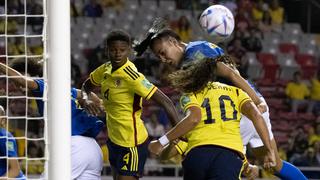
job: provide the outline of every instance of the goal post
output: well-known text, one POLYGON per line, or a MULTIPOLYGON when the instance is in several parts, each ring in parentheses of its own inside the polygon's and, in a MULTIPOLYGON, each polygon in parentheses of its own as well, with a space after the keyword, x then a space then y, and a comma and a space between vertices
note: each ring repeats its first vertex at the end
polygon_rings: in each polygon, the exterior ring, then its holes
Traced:
POLYGON ((48 64, 47 68, 48 72, 48 113, 49 155, 49 166, 48 177, 53 180, 58 179, 71 179, 71 99, 71 75, 70 71, 71 66, 70 55, 70 1, 66 0, 45 0, 48 13, 47 23, 48 37, 47 41, 48 45, 48 64))

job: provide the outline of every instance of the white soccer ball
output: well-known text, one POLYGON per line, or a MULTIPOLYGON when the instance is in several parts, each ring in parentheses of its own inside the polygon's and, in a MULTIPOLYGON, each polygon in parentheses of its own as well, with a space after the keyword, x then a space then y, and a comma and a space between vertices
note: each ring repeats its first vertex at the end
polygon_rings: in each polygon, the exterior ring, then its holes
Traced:
POLYGON ((229 37, 232 33, 234 29, 235 24, 234 19, 234 17, 232 13, 229 9, 222 5, 212 5, 203 11, 199 19, 199 22, 202 29, 211 37, 216 41, 220 41, 224 40, 229 37))

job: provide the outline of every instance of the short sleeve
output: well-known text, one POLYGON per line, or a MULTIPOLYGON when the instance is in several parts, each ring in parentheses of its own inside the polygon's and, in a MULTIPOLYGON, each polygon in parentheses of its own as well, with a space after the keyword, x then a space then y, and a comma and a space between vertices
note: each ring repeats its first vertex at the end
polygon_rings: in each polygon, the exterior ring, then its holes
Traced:
POLYGON ((180 99, 180 103, 181 107, 183 109, 184 113, 189 107, 194 106, 201 107, 196 98, 194 94, 189 93, 187 94, 183 94, 180 99))
POLYGON ((184 141, 182 141, 180 140, 175 146, 176 149, 180 155, 184 155, 185 151, 186 152, 188 145, 188 143, 184 141))
POLYGON ((158 88, 154 85, 148 80, 146 79, 144 75, 138 72, 134 72, 137 74, 138 78, 136 79, 130 79, 130 85, 131 85, 134 92, 140 96, 146 99, 147 100, 151 98, 154 93, 155 93, 158 88))
POLYGON ((92 72, 90 74, 90 79, 91 83, 95 85, 96 86, 100 86, 102 81, 104 78, 104 73, 106 69, 106 66, 108 65, 104 64, 100 66, 92 72))
POLYGON ((242 106, 245 102, 249 101, 252 101, 250 97, 249 97, 247 93, 246 93, 242 90, 237 88, 236 90, 238 95, 239 105, 240 113, 241 111, 242 106))
POLYGON ((78 96, 77 92, 77 89, 73 88, 71 88, 71 94, 72 98, 77 99, 77 94, 78 96))
POLYGON ((32 90, 32 94, 36 97, 42 97, 44 92, 44 85, 45 87, 43 79, 35 79, 37 80, 33 80, 36 82, 38 86, 38 88, 34 90, 32 90))
POLYGON ((191 42, 190 46, 187 46, 185 55, 186 54, 185 58, 189 60, 199 59, 208 58, 215 58, 224 54, 224 53, 223 49, 212 43, 210 43, 205 41, 201 41, 197 43, 195 42, 193 45, 191 42))

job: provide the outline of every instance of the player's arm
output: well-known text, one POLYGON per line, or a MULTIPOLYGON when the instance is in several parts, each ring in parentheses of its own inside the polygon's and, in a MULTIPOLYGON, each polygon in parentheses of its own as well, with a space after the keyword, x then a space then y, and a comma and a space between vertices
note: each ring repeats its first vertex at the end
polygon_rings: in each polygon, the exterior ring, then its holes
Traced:
POLYGON ((103 116, 105 112, 103 105, 103 101, 93 92, 90 92, 90 95, 89 100, 87 100, 83 97, 83 93, 78 89, 76 89, 77 94, 77 98, 76 98, 81 106, 81 107, 86 109, 89 113, 94 115, 97 116, 103 116))
POLYGON ((19 175, 20 171, 20 167, 19 163, 17 159, 10 159, 8 160, 9 164, 9 167, 7 172, 1 177, 0 178, 1 179, 8 179, 3 177, 6 177, 11 178, 15 178, 19 175))
POLYGON ((8 72, 7 75, 15 78, 12 78, 13 81, 21 86, 23 86, 27 85, 28 89, 33 90, 39 89, 38 88, 38 84, 32 79, 23 75, 14 69, 2 63, 0 63, 0 70, 2 73, 6 73, 6 71, 8 72))
POLYGON ((266 168, 270 168, 276 165, 275 157, 273 149, 272 149, 270 137, 267 127, 262 115, 252 101, 248 100, 249 101, 244 102, 240 108, 241 108, 241 113, 248 117, 253 123, 254 126, 259 135, 263 142, 263 143, 267 150, 267 155, 265 159, 265 166, 266 168))
POLYGON ((240 88, 245 91, 257 106, 262 113, 266 111, 267 109, 267 107, 265 103, 259 98, 255 92, 249 85, 242 76, 233 69, 224 63, 222 62, 218 62, 216 63, 217 69, 217 75, 228 79, 236 86, 240 88))
POLYGON ((163 136, 157 140, 153 143, 149 145, 149 150, 153 153, 157 154, 158 155, 167 144, 176 139, 184 135, 193 129, 201 120, 201 111, 200 107, 196 106, 191 106, 187 109, 186 114, 186 116, 173 128, 163 136))
POLYGON ((178 114, 176 109, 173 103, 168 96, 165 95, 161 90, 157 89, 155 93, 149 98, 153 100, 162 106, 165 110, 169 117, 170 123, 171 121, 172 126, 175 126, 178 122, 178 114))
POLYGON ((176 148, 175 147, 175 143, 171 143, 165 147, 164 148, 159 157, 160 157, 161 160, 167 160, 179 154, 176 148))

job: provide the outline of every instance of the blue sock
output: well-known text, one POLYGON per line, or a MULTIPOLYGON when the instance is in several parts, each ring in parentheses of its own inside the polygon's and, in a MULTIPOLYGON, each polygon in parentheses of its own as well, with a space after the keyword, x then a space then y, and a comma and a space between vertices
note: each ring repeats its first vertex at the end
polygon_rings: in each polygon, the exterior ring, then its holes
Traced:
POLYGON ((283 180, 307 180, 307 179, 299 169, 290 163, 283 160, 282 163, 283 163, 282 170, 281 168, 280 172, 277 172, 273 175, 275 175, 283 180))

